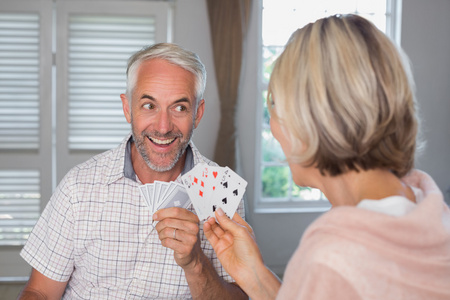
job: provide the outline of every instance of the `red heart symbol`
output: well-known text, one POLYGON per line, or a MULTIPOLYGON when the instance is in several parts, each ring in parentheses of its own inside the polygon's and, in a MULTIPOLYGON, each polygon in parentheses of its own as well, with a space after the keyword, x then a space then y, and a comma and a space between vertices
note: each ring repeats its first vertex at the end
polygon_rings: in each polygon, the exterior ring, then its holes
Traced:
POLYGON ((218 174, 218 172, 213 172, 214 178, 216 178, 218 174))

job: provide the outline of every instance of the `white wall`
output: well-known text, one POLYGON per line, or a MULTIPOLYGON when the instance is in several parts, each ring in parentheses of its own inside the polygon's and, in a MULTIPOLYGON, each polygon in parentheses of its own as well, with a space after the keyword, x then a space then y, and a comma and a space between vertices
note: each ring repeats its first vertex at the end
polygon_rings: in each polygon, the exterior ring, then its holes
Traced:
POLYGON ((417 158, 417 167, 429 173, 436 181, 440 188, 445 194, 447 203, 450 203, 450 33, 450 0, 432 0, 428 1, 416 0, 403 0, 402 35, 401 43, 404 50, 410 58, 417 89, 417 95, 422 121, 423 136, 427 143, 424 153, 417 158))
POLYGON ((206 0, 178 0, 175 7, 174 14, 175 25, 173 42, 185 47, 199 55, 207 70, 207 83, 204 96, 206 105, 206 110, 198 128, 194 132, 193 140, 195 144, 206 157, 213 159, 215 145, 219 126, 220 114, 220 106, 218 98, 218 93, 216 81, 209 26, 209 21, 207 11, 206 0))

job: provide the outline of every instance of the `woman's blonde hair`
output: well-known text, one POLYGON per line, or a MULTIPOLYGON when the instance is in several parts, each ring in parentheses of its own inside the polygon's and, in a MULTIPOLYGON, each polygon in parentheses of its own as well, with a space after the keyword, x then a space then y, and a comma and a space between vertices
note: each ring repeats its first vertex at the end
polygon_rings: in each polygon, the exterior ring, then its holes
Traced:
POLYGON ((415 114, 415 105, 412 76, 406 58, 389 39, 371 23, 364 18, 354 15, 336 15, 316 21, 293 33, 284 51, 276 62, 270 79, 268 102, 272 116, 280 122, 292 144, 292 152, 289 161, 317 167, 323 174, 338 175, 350 170, 367 170, 377 168, 389 169, 399 177, 404 175, 413 167, 418 126, 415 114))

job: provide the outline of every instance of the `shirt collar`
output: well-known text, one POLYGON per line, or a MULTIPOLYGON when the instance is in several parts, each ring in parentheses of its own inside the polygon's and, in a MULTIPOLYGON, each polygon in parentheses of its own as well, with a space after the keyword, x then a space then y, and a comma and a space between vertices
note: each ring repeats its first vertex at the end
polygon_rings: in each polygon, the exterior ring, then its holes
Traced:
POLYGON ((133 141, 133 137, 131 136, 128 140, 125 148, 124 163, 123 171, 125 177, 134 180, 132 181, 136 181, 136 174, 133 167, 131 157, 131 145, 133 141))

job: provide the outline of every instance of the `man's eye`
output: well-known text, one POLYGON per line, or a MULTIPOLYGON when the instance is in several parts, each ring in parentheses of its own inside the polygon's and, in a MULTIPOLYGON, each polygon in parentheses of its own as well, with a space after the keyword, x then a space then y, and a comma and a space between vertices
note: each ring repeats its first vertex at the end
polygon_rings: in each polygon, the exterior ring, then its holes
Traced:
POLYGON ((179 105, 175 107, 175 111, 179 112, 183 112, 187 110, 186 106, 182 105, 179 105))
POLYGON ((144 104, 143 106, 146 110, 147 109, 151 110, 155 108, 155 105, 151 103, 146 103, 148 104, 144 104))

